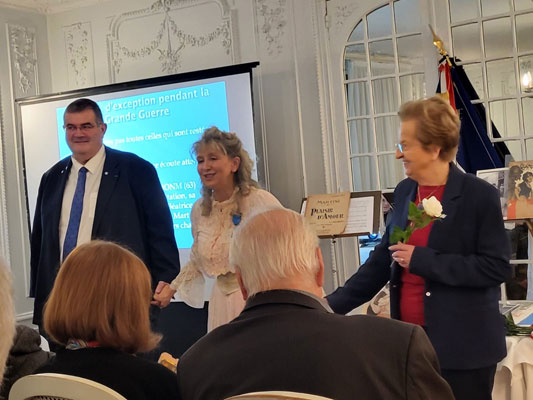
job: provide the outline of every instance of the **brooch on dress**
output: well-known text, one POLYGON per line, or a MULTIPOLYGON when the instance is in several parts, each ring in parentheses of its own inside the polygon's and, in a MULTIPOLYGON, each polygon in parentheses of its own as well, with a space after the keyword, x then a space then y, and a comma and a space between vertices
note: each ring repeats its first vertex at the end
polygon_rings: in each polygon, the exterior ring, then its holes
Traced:
POLYGON ((241 214, 239 213, 237 213, 232 215, 232 221, 235 226, 239 225, 241 221, 241 214))

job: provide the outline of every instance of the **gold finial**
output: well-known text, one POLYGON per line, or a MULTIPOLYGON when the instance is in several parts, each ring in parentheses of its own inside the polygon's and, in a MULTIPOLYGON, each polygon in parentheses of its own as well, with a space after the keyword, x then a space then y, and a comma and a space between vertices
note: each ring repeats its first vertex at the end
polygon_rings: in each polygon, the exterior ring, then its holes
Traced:
POLYGON ((448 55, 447 51, 444 48, 444 44, 442 40, 437 35, 431 25, 432 24, 428 24, 429 27, 432 33, 433 39, 433 43, 437 48, 439 52, 442 56, 447 57, 448 55))
POLYGON ((448 53, 444 48, 444 44, 442 40, 437 35, 431 25, 432 24, 428 24, 433 36, 433 42, 434 46, 436 46, 441 56, 445 57, 446 61, 447 61, 448 65, 452 66, 448 53))

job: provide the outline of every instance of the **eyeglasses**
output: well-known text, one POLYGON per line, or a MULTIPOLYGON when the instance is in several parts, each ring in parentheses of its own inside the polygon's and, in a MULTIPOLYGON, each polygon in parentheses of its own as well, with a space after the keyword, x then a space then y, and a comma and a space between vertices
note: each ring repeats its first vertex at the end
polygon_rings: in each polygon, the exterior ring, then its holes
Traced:
POLYGON ((403 153, 405 149, 405 146, 400 143, 398 143, 397 142, 396 147, 400 153, 403 153))
POLYGON ((91 123, 86 123, 79 126, 71 124, 69 124, 63 127, 67 133, 73 133, 75 132, 79 129, 81 132, 86 133, 90 131, 96 127, 100 125, 100 123, 99 123, 95 125, 91 123))

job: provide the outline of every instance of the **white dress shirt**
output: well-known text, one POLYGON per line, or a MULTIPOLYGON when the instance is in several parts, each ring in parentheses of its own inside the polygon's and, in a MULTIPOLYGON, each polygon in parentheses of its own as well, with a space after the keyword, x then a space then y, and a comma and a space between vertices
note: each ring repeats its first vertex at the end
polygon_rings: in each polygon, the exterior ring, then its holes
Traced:
POLYGON ((105 148, 103 145, 95 156, 94 156, 84 165, 80 163, 72 157, 72 165, 65 187, 62 203, 61 213, 59 225, 60 249, 60 254, 63 255, 63 246, 69 221, 72 203, 77 183, 79 170, 84 166, 87 170, 82 213, 78 234, 77 245, 91 241, 91 237, 94 218, 99 188, 101 180, 105 158, 105 148))

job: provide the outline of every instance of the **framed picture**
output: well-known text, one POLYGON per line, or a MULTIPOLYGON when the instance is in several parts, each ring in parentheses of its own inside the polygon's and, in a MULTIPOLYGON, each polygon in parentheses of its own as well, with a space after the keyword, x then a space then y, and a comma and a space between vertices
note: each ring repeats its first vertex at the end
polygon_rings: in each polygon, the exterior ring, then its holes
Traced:
POLYGON ((518 162, 510 162, 507 181, 506 185, 507 189, 506 197, 507 201, 507 219, 528 219, 533 218, 533 161, 520 161, 518 162))
POLYGON ((477 176, 482 179, 494 186, 499 192, 500 201, 502 212, 504 219, 507 217, 507 187, 506 183, 508 179, 508 174, 509 168, 496 168, 498 169, 480 170, 477 171, 477 176))

